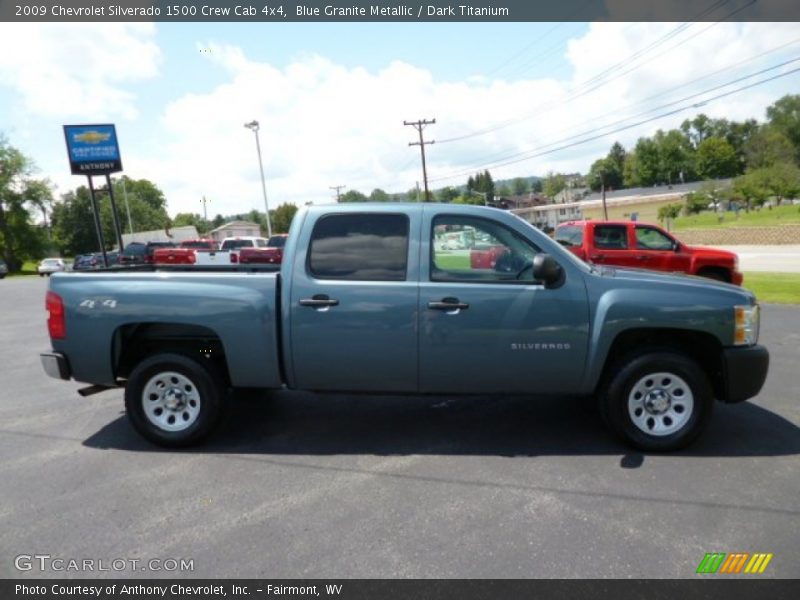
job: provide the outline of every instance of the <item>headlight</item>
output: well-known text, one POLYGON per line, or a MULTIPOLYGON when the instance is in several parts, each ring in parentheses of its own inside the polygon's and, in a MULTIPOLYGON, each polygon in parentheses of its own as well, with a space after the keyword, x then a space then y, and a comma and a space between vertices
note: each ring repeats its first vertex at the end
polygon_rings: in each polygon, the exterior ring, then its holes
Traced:
POLYGON ((735 315, 735 322, 734 345, 753 345, 757 343, 759 332, 759 307, 757 304, 744 306, 740 305, 734 307, 735 315))

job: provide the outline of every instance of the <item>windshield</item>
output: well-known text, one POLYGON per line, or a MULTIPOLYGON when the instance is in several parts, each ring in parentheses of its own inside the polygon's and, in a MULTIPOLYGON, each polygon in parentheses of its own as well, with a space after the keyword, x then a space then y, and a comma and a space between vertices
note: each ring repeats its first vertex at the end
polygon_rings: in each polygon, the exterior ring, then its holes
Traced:
POLYGON ((213 243, 206 241, 189 241, 187 242, 183 242, 181 245, 182 248, 195 249, 209 249, 213 247, 213 243))
POLYGON ((269 239, 267 246, 269 247, 284 248, 286 241, 286 236, 274 236, 269 239))
POLYGON ((142 244, 131 244, 125 248, 122 255, 129 256, 142 256, 145 252, 145 246, 142 244))
POLYGON ((232 249, 236 249, 246 247, 253 247, 254 245, 252 240, 234 240, 230 239, 224 241, 222 245, 222 249, 227 250, 232 249))

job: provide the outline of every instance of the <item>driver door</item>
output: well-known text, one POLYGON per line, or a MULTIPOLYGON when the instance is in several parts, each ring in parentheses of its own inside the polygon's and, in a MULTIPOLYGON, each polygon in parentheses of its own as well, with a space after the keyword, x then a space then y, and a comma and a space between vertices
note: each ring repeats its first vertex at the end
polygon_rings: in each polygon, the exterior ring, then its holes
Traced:
POLYGON ((423 222, 423 235, 430 236, 427 268, 421 268, 419 295, 419 357, 420 391, 424 393, 545 393, 561 389, 565 381, 577 381, 583 374, 588 325, 587 302, 583 282, 573 277, 554 289, 547 289, 532 278, 532 259, 540 250, 518 231, 501 222, 488 218, 459 215, 427 215, 423 222), (461 240, 458 245, 447 242, 455 238, 461 240))

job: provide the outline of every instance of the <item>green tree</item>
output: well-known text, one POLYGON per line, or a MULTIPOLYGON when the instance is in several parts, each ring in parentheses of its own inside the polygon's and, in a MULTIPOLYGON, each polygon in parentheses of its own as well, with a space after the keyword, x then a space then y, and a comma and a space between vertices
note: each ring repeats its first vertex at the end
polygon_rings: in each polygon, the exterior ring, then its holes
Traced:
POLYGON ((767 108, 767 116, 770 126, 785 136, 794 145, 796 158, 800 159, 800 94, 786 95, 767 108))
POLYGON ((172 227, 194 226, 200 235, 206 235, 212 228, 212 224, 204 219, 201 215, 194 213, 178 213, 172 220, 172 227))
POLYGON ((695 162, 694 149, 686 136, 680 130, 674 129, 667 132, 658 129, 653 139, 658 151, 658 182, 670 184, 685 181, 691 181, 695 179, 695 162))
POLYGON ((777 163, 791 163, 794 159, 795 150, 791 142, 783 133, 772 127, 763 127, 748 140, 745 146, 746 165, 750 169, 757 169, 771 166, 777 163))
MULTIPOLYGON (((53 241, 63 255, 75 255, 99 250, 89 189, 85 186, 81 186, 63 195, 61 201, 54 205, 52 216, 53 241)), ((119 225, 123 232, 129 231, 128 212, 134 231, 147 231, 165 229, 172 225, 165 208, 166 204, 163 194, 153 183, 146 180, 132 180, 126 177, 125 182, 126 193, 122 193, 122 180, 114 181, 114 193, 120 220, 119 225)), ((117 243, 108 191, 105 187, 99 187, 95 192, 106 250, 116 247, 117 243)))
POLYGON ((487 169, 481 173, 476 174, 475 178, 469 177, 467 184, 467 189, 485 194, 488 200, 493 199, 496 194, 495 185, 491 175, 487 169))
POLYGON ((273 233, 287 233, 294 217, 298 210, 298 206, 288 203, 283 203, 274 210, 271 211, 271 220, 273 233))
POLYGON ((349 190, 349 191, 341 195, 340 200, 341 203, 364 202, 368 202, 368 197, 362 193, 356 190, 349 190))
POLYGON ((448 187, 441 188, 436 194, 437 199, 439 202, 446 203, 452 202, 459 194, 458 190, 450 186, 446 186, 448 187))
POLYGON ((46 211, 52 201, 52 193, 49 182, 32 178, 34 167, 32 162, 17 149, 9 145, 5 137, 0 136, 0 254, 12 272, 20 270, 23 261, 27 259, 34 260, 43 256, 47 242, 46 232, 34 224, 31 212, 38 210, 46 211))
POLYGON ((370 202, 390 202, 390 195, 383 190, 376 187, 370 194, 369 199, 370 202))
POLYGON ((703 140, 697 150, 697 159, 696 163, 698 175, 705 179, 717 179, 736 176, 739 171, 739 162, 732 146, 726 140, 713 136, 703 140))
POLYGON ((507 198, 511 196, 512 196, 512 190, 510 186, 506 184, 502 184, 497 190, 497 194, 498 196, 507 198))
POLYGON ((560 173, 556 174, 551 171, 546 176, 543 183, 543 192, 545 196, 552 199, 553 198, 567 187, 567 179, 565 175, 560 173))
POLYGON ((531 185, 529 181, 524 178, 518 177, 513 180, 511 186, 514 195, 519 196, 528 193, 531 189, 531 185))
POLYGON ((794 198, 800 196, 800 168, 793 164, 785 163, 778 163, 763 170, 764 185, 771 195, 775 197, 779 206, 784 198, 794 198))
POLYGON ((744 200, 746 204, 747 212, 751 209, 753 205, 758 206, 763 205, 770 195, 770 191, 766 186, 763 170, 756 169, 736 178, 733 183, 733 191, 734 197, 744 200))
POLYGON ((661 171, 661 161, 659 147, 653 139, 647 138, 639 138, 630 159, 626 160, 624 178, 625 185, 640 186, 650 186, 655 185, 660 182, 659 178, 661 171))
POLYGON ((673 220, 679 216, 682 209, 684 205, 680 203, 672 203, 660 207, 658 211, 657 216, 658 220, 663 223, 665 220, 669 221, 673 220))

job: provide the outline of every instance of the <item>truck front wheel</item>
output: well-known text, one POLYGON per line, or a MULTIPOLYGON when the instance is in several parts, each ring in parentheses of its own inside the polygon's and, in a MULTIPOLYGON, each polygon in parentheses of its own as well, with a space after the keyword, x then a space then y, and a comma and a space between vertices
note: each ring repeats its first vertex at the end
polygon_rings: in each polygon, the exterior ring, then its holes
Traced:
POLYGON ((701 433, 708 423, 713 409, 713 391, 706 375, 696 363, 685 355, 670 351, 653 351, 621 363, 622 367, 612 376, 600 399, 601 411, 612 430, 637 448, 648 451, 671 451, 685 447, 701 433))
POLYGON ((134 428, 144 437, 155 444, 166 447, 181 447, 197 444, 208 436, 220 420, 225 396, 225 390, 222 381, 210 363, 206 365, 181 354, 163 353, 149 357, 138 364, 130 375, 125 392, 125 403, 128 416, 134 428))

